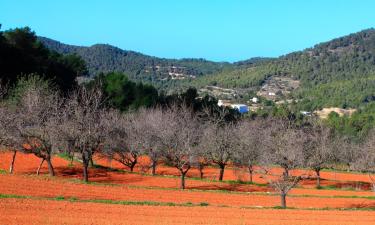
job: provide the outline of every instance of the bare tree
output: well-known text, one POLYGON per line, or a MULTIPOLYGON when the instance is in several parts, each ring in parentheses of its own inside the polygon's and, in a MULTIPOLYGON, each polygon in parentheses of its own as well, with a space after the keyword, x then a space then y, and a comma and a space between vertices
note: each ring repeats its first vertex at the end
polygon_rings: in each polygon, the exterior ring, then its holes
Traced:
MULTIPOLYGON (((51 160, 56 126, 57 113, 61 102, 57 93, 49 82, 37 76, 31 76, 27 78, 19 80, 16 88, 11 92, 11 99, 6 106, 6 110, 3 106, 1 118, 3 124, 2 129, 2 143, 8 148, 13 150, 13 154, 10 171, 12 173, 17 150, 23 150, 27 153, 32 153, 43 160, 41 164, 47 160, 50 175, 54 176, 54 172, 51 160), (28 147, 24 148, 26 144, 28 147)), ((36 173, 39 173, 39 167, 36 173)))
POLYGON ((353 169, 356 169, 358 165, 357 164, 360 157, 361 157, 360 154, 362 151, 363 146, 359 145, 361 144, 356 143, 348 137, 344 136, 340 137, 337 137, 334 145, 333 152, 335 159, 336 160, 341 163, 347 166, 347 171, 349 171, 353 169))
POLYGON ((150 166, 152 175, 156 175, 156 169, 158 162, 162 157, 164 152, 163 151, 163 145, 161 140, 159 136, 159 128, 164 126, 165 121, 163 119, 163 113, 162 109, 158 108, 154 108, 150 109, 143 109, 138 112, 139 118, 138 122, 140 127, 142 141, 143 149, 143 154, 147 155, 151 159, 151 164, 150 166))
POLYGON ((302 130, 294 127, 291 122, 281 121, 270 121, 267 133, 263 140, 267 148, 262 160, 264 167, 264 178, 267 179, 270 184, 275 190, 279 192, 281 199, 281 207, 286 208, 286 197, 288 192, 297 185, 304 175, 292 176, 290 173, 291 170, 303 165, 304 159, 304 154, 303 154, 306 142, 305 138, 306 136, 302 130), (280 175, 276 173, 272 173, 268 167, 266 166, 277 165, 283 168, 283 173, 280 175))
POLYGON ((135 166, 138 162, 138 158, 142 151, 143 131, 141 122, 141 119, 138 114, 134 113, 130 113, 126 115, 113 115, 109 117, 113 120, 107 124, 112 124, 107 128, 112 131, 109 139, 107 145, 110 148, 105 151, 107 156, 111 157, 110 158, 119 162, 125 166, 129 167, 130 171, 133 171, 135 166))
POLYGON ((375 169, 375 130, 373 129, 374 130, 370 131, 368 136, 364 143, 360 145, 356 148, 357 152, 355 159, 357 159, 355 161, 351 163, 353 169, 355 169, 364 172, 368 172, 369 179, 371 184, 372 184, 373 191, 375 191, 375 175, 374 177, 375 169))
POLYGON ((23 91, 20 97, 18 105, 18 115, 23 121, 23 127, 20 129, 22 140, 18 140, 28 145, 30 147, 25 149, 27 153, 32 153, 41 159, 41 163, 37 171, 38 175, 40 168, 44 161, 46 161, 48 165, 49 173, 53 177, 55 174, 52 163, 52 157, 54 148, 56 147, 55 142, 58 137, 58 133, 56 132, 58 125, 60 116, 59 114, 62 103, 58 92, 47 82, 40 79, 42 78, 31 77, 28 85, 23 91))
POLYGON ((7 92, 6 86, 0 81, 0 150, 12 150, 13 152, 12 159, 10 164, 9 173, 13 173, 15 160, 16 158, 17 150, 22 148, 22 144, 18 141, 21 139, 20 134, 20 130, 22 126, 22 120, 17 116, 17 112, 16 107, 10 107, 10 105, 4 98, 7 92))
POLYGON ((196 157, 194 161, 194 168, 195 166, 198 170, 199 172, 199 176, 202 180, 204 177, 204 168, 205 168, 210 165, 210 161, 208 160, 207 159, 206 151, 203 149, 199 147, 196 150, 196 157))
POLYGON ((220 124, 216 123, 208 122, 207 126, 204 130, 200 148, 205 149, 207 158, 213 163, 219 166, 220 169, 219 174, 219 180, 221 181, 223 180, 224 172, 226 166, 232 158, 233 152, 235 149, 235 145, 237 145, 237 142, 235 134, 235 129, 237 129, 236 125, 232 123, 226 124, 220 124))
POLYGON ((99 87, 88 88, 84 87, 80 87, 76 92, 71 95, 64 107, 63 120, 60 127, 60 135, 64 143, 64 146, 81 155, 83 166, 83 178, 85 182, 88 182, 88 167, 94 153, 102 150, 105 141, 109 134, 106 131, 106 127, 103 123, 106 110, 103 107, 103 96, 99 87))
POLYGON ((264 172, 262 177, 265 178, 272 188, 279 192, 280 196, 281 204, 282 209, 287 207, 286 197, 289 191, 296 186, 299 182, 299 181, 303 179, 306 175, 291 176, 290 174, 286 175, 285 173, 281 175, 277 174, 271 173, 268 171, 264 172))
POLYGON ((164 156, 166 163, 171 165, 178 169, 181 175, 181 189, 185 189, 185 176, 192 166, 196 157, 196 146, 198 145, 200 134, 199 124, 194 114, 191 109, 184 106, 173 105, 172 107, 163 112, 163 119, 164 123, 159 127, 159 136, 165 152, 164 156))
POLYGON ((23 120, 18 117, 16 110, 5 105, 1 105, 0 108, 0 148, 7 150, 12 150, 13 152, 12 159, 10 164, 9 173, 13 173, 15 160, 16 160, 17 151, 23 148, 21 140, 22 140, 21 134, 21 130, 23 126, 23 120))
POLYGON ((266 165, 276 164, 280 166, 284 170, 283 172, 287 177, 290 170, 298 167, 304 165, 304 150, 306 146, 306 136, 302 129, 297 128, 292 124, 288 121, 274 120, 270 120, 268 128, 266 128, 266 132, 264 137, 263 142, 266 148, 264 152, 263 159, 266 165))
POLYGON ((333 151, 335 143, 334 140, 334 135, 331 129, 330 129, 318 121, 315 121, 312 128, 308 129, 306 133, 307 143, 307 147, 304 153, 305 153, 306 165, 310 168, 316 173, 317 181, 317 188, 320 188, 321 184, 320 183, 321 178, 320 177, 320 171, 325 168, 329 166, 329 163, 333 163, 334 159, 334 151, 333 151))
POLYGON ((264 130, 263 127, 263 121, 259 120, 254 120, 252 121, 246 120, 241 122, 235 131, 237 144, 235 147, 236 149, 233 154, 233 160, 235 164, 241 167, 244 166, 246 167, 249 173, 249 178, 250 182, 253 182, 253 178, 254 168, 255 164, 259 162, 262 154, 262 149, 264 148, 263 143, 264 130))

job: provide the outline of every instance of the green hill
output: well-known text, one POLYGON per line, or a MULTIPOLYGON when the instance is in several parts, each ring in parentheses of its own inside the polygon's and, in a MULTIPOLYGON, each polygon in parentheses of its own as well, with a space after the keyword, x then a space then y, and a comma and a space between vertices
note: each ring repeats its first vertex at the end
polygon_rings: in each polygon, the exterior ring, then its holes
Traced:
POLYGON ((244 88, 255 87, 259 89, 270 80, 276 77, 287 77, 299 81, 300 87, 287 96, 283 97, 291 98, 302 101, 301 105, 310 110, 326 106, 353 107, 357 107, 361 105, 375 100, 375 29, 368 29, 363 31, 329 41, 301 51, 291 53, 273 60, 264 61, 252 67, 243 68, 227 71, 223 71, 216 74, 198 78, 193 82, 195 86, 201 87, 207 85, 215 85, 227 88, 244 88))
POLYGON ((106 44, 98 44, 88 47, 67 45, 54 40, 42 37, 38 39, 48 48, 63 54, 76 54, 82 57, 86 61, 90 75, 94 76, 102 72, 110 72, 114 71, 127 73, 131 79, 156 82, 166 79, 186 79, 194 77, 198 77, 203 75, 216 73, 226 68, 233 68, 232 64, 225 62, 214 62, 202 59, 168 59, 155 57, 146 55, 132 51, 128 51, 106 44))
POLYGON ((264 95, 274 90, 276 98, 298 100, 302 109, 311 110, 328 106, 336 106, 345 108, 361 106, 375 100, 375 29, 368 29, 363 31, 329 41, 301 51, 291 53, 275 59, 269 58, 255 58, 234 63, 214 62, 201 59, 167 59, 154 57, 131 51, 127 51, 108 45, 99 44, 88 47, 84 47, 68 45, 46 38, 38 38, 48 48, 64 54, 76 54, 82 57, 86 62, 90 75, 96 75, 101 72, 119 71, 128 74, 131 79, 154 83, 158 87, 167 90, 183 89, 190 86, 200 88, 210 85, 226 88, 261 91, 264 95), (290 87, 287 83, 291 81, 299 82, 295 87, 290 87))

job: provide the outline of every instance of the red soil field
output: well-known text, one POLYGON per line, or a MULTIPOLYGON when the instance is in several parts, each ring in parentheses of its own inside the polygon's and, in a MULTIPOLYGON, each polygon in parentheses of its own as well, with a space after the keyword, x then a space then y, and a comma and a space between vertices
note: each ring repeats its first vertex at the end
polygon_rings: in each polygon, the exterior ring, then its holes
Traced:
MULTIPOLYGON (((5 194, 13 194, 25 196, 44 197, 52 197, 63 196, 67 198, 74 197, 81 199, 101 199, 116 200, 139 201, 147 201, 166 202, 183 203, 190 202, 195 203, 206 202, 212 205, 243 206, 256 206, 271 207, 279 205, 279 197, 277 196, 234 193, 203 192, 198 191, 159 189, 130 188, 122 185, 118 186, 89 185, 78 183, 73 183, 66 180, 55 178, 29 176, 11 175, 0 175, 0 193, 5 194)), ((289 207, 306 208, 322 208, 326 207, 335 208, 351 208, 374 207, 375 201, 370 199, 354 198, 333 198, 311 197, 289 197, 287 199, 289 207)))
MULTIPOLYGON (((359 173, 333 172, 321 171, 322 186, 326 182, 329 184, 333 184, 333 181, 339 181, 344 182, 348 181, 353 182, 369 182, 369 178, 368 175, 359 173), (331 180, 330 183, 324 180, 331 180)), ((245 169, 235 169, 229 166, 225 170, 224 176, 224 180, 236 180, 249 181, 249 175, 245 169)), ((118 169, 127 169, 125 166, 118 162, 113 160, 111 161, 104 159, 100 157, 95 157, 95 163, 105 166, 118 169)), ((179 173, 176 168, 166 167, 162 165, 158 165, 157 169, 157 173, 163 175, 175 175, 179 176, 179 173)), ((204 169, 204 178, 213 179, 217 179, 219 175, 219 168, 208 167, 204 169)), ((135 167, 135 171, 142 172, 145 167, 150 164, 148 159, 145 157, 140 157, 139 164, 135 167)), ((308 170, 300 170, 293 170, 292 173, 296 175, 304 174, 315 178, 315 172, 308 170)), ((187 174, 188 177, 199 177, 199 171, 193 167, 187 174)), ((259 174, 254 174, 253 181, 257 183, 267 183, 259 174)), ((282 170, 279 168, 273 168, 270 172, 277 174, 281 174, 282 170)), ((306 182, 306 185, 314 186, 316 182, 306 182)))
POLYGON ((117 205, 93 203, 72 203, 64 201, 35 200, 25 199, 5 199, 0 202, 0 221, 4 224, 10 225, 15 224, 92 224, 110 225, 108 224, 161 224, 165 225, 194 224, 209 224, 218 225, 223 224, 272 225, 371 225, 375 224, 375 213, 371 211, 328 211, 306 210, 284 210, 262 209, 247 209, 214 207, 210 206, 206 207, 183 207, 153 206, 117 205))
MULTIPOLYGON (((271 189, 265 186, 260 186, 234 183, 212 182, 208 180, 187 180, 187 187, 194 190, 177 190, 179 183, 179 177, 147 176, 137 173, 126 173, 111 171, 101 168, 90 168, 90 180, 99 183, 91 184, 85 184, 73 178, 82 179, 82 171, 80 163, 75 162, 73 166, 68 166, 69 162, 56 156, 53 161, 57 176, 52 178, 45 176, 48 172, 47 165, 43 165, 41 177, 34 175, 40 161, 36 156, 19 153, 16 159, 15 174, 0 174, 0 194, 55 198, 61 196, 65 198, 76 198, 80 200, 101 200, 142 201, 182 203, 208 203, 209 207, 181 207, 118 205, 100 203, 89 203, 33 199, 8 199, 0 198, 0 224, 54 224, 66 223, 71 224, 123 224, 125 220, 132 224, 156 224, 188 224, 192 223, 217 224, 344 224, 375 224, 375 211, 301 210, 311 208, 362 208, 375 207, 375 199, 345 197, 339 196, 374 196, 372 191, 321 190, 309 188, 296 188, 291 191, 287 201, 288 206, 297 209, 280 211, 262 208, 278 206, 280 202, 279 196, 267 194, 271 189), (220 192, 207 190, 228 190, 237 192, 220 192), (244 209, 240 207, 259 207, 263 209, 244 209), (103 212, 107 214, 104 220, 98 216, 103 212), (242 192, 258 192, 256 193, 240 193, 242 192)), ((10 161, 11 153, 0 154, 0 168, 7 171, 10 161)), ((157 174, 178 175, 175 169, 164 166, 160 166, 157 174)), ((237 171, 229 167, 224 178, 236 180, 237 171)), ((96 159, 96 162, 109 167, 108 161, 101 159, 96 159)), ((207 175, 217 173, 216 168, 207 168, 207 175)), ((125 168, 120 164, 112 162, 112 167, 125 168)), ((350 177, 354 174, 341 173, 342 178, 350 177)), ((365 178, 364 174, 355 174, 354 178, 365 178)), ((189 176, 197 176, 197 170, 192 170, 189 176)), ((303 186, 309 187, 308 183, 316 180, 307 180, 303 186)), ((338 181, 324 180, 328 183, 337 184, 338 181)), ((143 167, 137 167, 138 172, 143 167)), ((331 175, 327 171, 327 177, 331 175)))
MULTIPOLYGON (((172 188, 179 188, 179 178, 174 178, 155 176, 148 176, 132 173, 121 173, 113 172, 102 169, 90 169, 90 180, 93 181, 103 183, 111 183, 149 187, 172 188)), ((223 190, 249 192, 272 192, 272 188, 245 184, 233 184, 217 182, 210 182, 198 180, 187 180, 187 189, 212 190, 223 190)), ((291 194, 302 195, 341 196, 351 196, 355 195, 360 196, 372 196, 374 193, 367 191, 348 191, 330 190, 302 189, 296 188, 291 191, 291 194)), ((62 177, 82 179, 81 165, 75 162, 73 168, 72 166, 68 166, 70 162, 58 157, 54 157, 53 160, 54 166, 58 177, 62 177)), ((15 173, 20 174, 35 174, 36 168, 38 167, 40 160, 32 154, 26 154, 18 153, 15 165, 15 173)), ((6 170, 9 165, 11 158, 11 153, 6 153, 4 154, 0 154, 0 168, 6 170)), ((161 166, 158 170, 170 172, 166 174, 173 174, 177 169, 161 166)), ((111 165, 115 168, 124 168, 117 162, 113 161, 111 165)), ((47 164, 42 167, 41 173, 48 173, 47 164)), ((107 160, 95 160, 103 165, 108 166, 107 160)), ((208 172, 217 170, 214 168, 207 168, 208 172)), ((226 174, 233 174, 233 170, 229 169, 226 174)), ((309 181, 315 184, 315 180, 309 181)), ((332 181, 326 181, 329 182, 336 183, 332 181)), ((322 182, 323 186, 326 183, 322 182)))

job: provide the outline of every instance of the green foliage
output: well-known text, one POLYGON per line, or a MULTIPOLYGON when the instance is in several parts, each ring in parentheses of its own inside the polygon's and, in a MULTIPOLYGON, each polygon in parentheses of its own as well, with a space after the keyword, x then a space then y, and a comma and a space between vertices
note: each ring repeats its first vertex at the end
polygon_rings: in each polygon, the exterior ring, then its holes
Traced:
POLYGON ((25 91, 29 91, 38 88, 38 90, 42 91, 47 95, 48 95, 54 92, 58 91, 51 82, 51 81, 47 80, 36 74, 29 74, 31 75, 26 75, 19 78, 16 82, 11 90, 10 90, 8 98, 9 102, 13 104, 17 104, 20 100, 20 99, 25 93, 25 91))
POLYGON ((324 107, 328 107, 334 106, 346 108, 359 106, 375 100, 375 29, 369 29, 360 32, 317 45, 313 48, 308 49, 283 56, 277 59, 263 61, 252 66, 233 70, 225 70, 217 74, 201 77, 193 81, 184 81, 179 85, 184 86, 188 83, 197 87, 201 87, 207 85, 215 85, 230 88, 245 88, 260 87, 269 77, 276 76, 285 76, 300 80, 301 84, 300 90, 292 95, 293 98, 301 101, 304 110, 310 111, 324 107))
POLYGON ((78 56, 64 56, 54 52, 52 52, 43 46, 38 40, 34 32, 33 33, 29 27, 8 30, 0 33, 0 78, 4 82, 8 82, 11 86, 15 83, 18 77, 22 77, 28 74, 36 73, 53 82, 64 92, 66 92, 73 88, 76 84, 75 78, 78 76, 85 75, 86 71, 84 62, 78 56))
POLYGON ((229 63, 218 63, 201 59, 179 59, 181 60, 159 58, 146 55, 136 52, 123 50, 110 45, 99 44, 87 47, 67 45, 44 37, 39 37, 39 40, 50 49, 58 52, 62 54, 76 54, 83 58, 86 61, 90 75, 94 76, 103 73, 107 73, 115 71, 127 74, 130 79, 150 83, 165 83, 161 80, 169 77, 169 72, 175 72, 182 73, 186 75, 201 76, 207 74, 211 74, 219 72, 224 68, 229 68, 234 66, 229 63))
POLYGON ((353 113, 351 117, 345 116, 340 117, 337 113, 334 112, 330 113, 326 121, 329 126, 333 127, 338 134, 347 136, 359 141, 364 139, 370 130, 374 127, 375 123, 375 102, 374 102, 360 108, 357 112, 353 113))
POLYGON ((125 74, 116 72, 105 74, 100 74, 94 82, 103 82, 103 90, 106 96, 107 101, 109 106, 122 110, 122 111, 130 109, 137 109, 141 107, 148 107, 152 106, 156 104, 158 99, 158 93, 156 89, 152 86, 147 84, 140 83, 136 83, 129 80, 125 74))

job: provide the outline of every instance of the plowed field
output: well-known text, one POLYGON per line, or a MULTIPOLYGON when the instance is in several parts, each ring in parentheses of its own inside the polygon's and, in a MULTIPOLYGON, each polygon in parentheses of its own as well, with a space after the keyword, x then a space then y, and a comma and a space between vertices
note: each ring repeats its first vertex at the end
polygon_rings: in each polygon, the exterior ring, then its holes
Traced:
MULTIPOLYGON (((206 178, 202 180, 195 178, 188 178, 186 183, 188 190, 179 190, 179 177, 176 169, 160 165, 157 170, 158 176, 153 176, 142 174, 142 166, 136 167, 136 173, 132 173, 107 169, 103 167, 90 168, 90 179, 94 183, 86 184, 80 181, 82 172, 80 163, 76 162, 72 165, 65 159, 54 157, 53 162, 57 176, 52 178, 47 175, 48 171, 45 164, 42 169, 42 175, 36 176, 35 172, 40 160, 33 155, 17 154, 15 166, 15 174, 9 174, 5 172, 8 168, 11 157, 11 153, 0 154, 0 169, 4 170, 0 176, 0 224, 286 224, 290 225, 297 224, 375 224, 375 195, 363 182, 368 182, 368 176, 364 174, 337 172, 322 172, 323 185, 330 185, 331 189, 314 189, 315 179, 306 180, 298 187, 293 189, 287 198, 288 210, 272 208, 280 204, 279 196, 270 188, 264 185, 265 181, 258 174, 254 181, 263 185, 238 183, 234 181, 240 179, 247 180, 246 174, 229 167, 226 171, 224 179, 231 182, 216 182, 217 169, 212 167, 205 169, 206 178), (362 186, 355 189, 345 190, 345 185, 360 183, 362 186)), ((102 159, 96 159, 95 162, 103 166, 126 170, 124 166, 114 162, 108 162, 102 159)), ((198 171, 191 170, 188 177, 198 177, 198 171)), ((298 170, 293 173, 312 173, 306 170, 298 170)))

